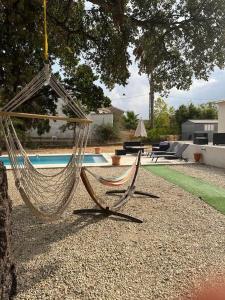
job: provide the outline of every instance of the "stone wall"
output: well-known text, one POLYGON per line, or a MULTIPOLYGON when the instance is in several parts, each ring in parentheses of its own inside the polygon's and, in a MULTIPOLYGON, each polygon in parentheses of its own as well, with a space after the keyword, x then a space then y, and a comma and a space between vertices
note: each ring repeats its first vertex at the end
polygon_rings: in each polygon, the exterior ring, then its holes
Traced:
POLYGON ((12 299, 16 292, 16 277, 15 266, 13 262, 11 241, 12 241, 11 217, 11 213, 12 207, 11 200, 8 195, 8 187, 7 176, 5 168, 0 161, 0 300, 7 300, 12 299))

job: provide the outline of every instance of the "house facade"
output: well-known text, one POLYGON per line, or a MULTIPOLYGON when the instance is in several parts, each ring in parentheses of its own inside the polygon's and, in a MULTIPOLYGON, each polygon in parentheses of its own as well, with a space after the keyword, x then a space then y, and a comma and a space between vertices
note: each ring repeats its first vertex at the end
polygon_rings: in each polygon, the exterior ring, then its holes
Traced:
POLYGON ((104 108, 99 108, 98 111, 98 113, 109 113, 113 114, 113 124, 119 126, 121 125, 123 119, 124 111, 116 107, 112 106, 104 108))
MULTIPOLYGON (((92 120, 93 123, 90 126, 90 131, 88 143, 91 144, 95 143, 97 139, 95 131, 99 125, 104 125, 108 124, 112 126, 115 122, 114 115, 116 119, 123 115, 123 111, 112 106, 111 107, 98 109, 97 112, 91 112, 87 117, 92 120)), ((66 130, 62 130, 62 126, 66 124, 64 121, 57 121, 57 122, 50 120, 50 128, 49 132, 46 132, 40 136, 38 134, 36 129, 30 130, 29 135, 31 140, 40 141, 38 140, 45 141, 60 142, 72 140, 74 136, 74 130, 72 129, 66 128, 66 130)), ((64 116, 62 108, 61 101, 59 101, 57 109, 57 113, 64 116)))
POLYGON ((218 120, 188 120, 182 124, 182 140, 193 140, 194 136, 194 133, 208 133, 208 138, 209 142, 212 142, 213 140, 213 134, 218 132, 218 120))
POLYGON ((225 100, 220 100, 222 101, 217 102, 218 108, 218 133, 225 133, 225 100))

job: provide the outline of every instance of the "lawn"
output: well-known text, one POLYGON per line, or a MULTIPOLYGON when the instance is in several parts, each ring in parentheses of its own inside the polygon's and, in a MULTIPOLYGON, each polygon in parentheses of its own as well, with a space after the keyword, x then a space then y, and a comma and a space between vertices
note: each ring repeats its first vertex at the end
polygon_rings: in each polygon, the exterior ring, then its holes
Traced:
POLYGON ((172 169, 167 166, 147 166, 144 168, 154 174, 163 178, 171 183, 175 184, 180 187, 192 194, 198 197, 225 215, 225 189, 224 189, 201 179, 184 174, 178 171, 172 169))

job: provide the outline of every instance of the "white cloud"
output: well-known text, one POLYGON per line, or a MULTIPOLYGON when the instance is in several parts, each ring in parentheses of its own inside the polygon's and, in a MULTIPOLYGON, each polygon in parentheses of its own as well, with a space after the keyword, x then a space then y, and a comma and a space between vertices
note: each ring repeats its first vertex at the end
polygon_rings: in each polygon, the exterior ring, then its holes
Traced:
POLYGON ((170 104, 176 107, 180 105, 188 102, 192 102, 198 104, 199 104, 211 101, 215 101, 225 99, 225 70, 216 69, 211 75, 208 81, 194 80, 192 85, 188 91, 180 91, 176 89, 172 89, 170 94, 168 100, 170 104))
MULTIPOLYGON (((118 107, 126 111, 131 110, 138 114, 142 117, 146 119, 148 118, 148 110, 149 86, 148 81, 146 75, 139 75, 137 66, 133 65, 130 68, 131 75, 128 83, 126 87, 117 86, 111 91, 107 91, 104 86, 105 93, 111 98, 113 105, 118 107)), ((210 101, 215 101, 225 99, 225 70, 216 69, 211 75, 208 81, 198 80, 194 80, 192 85, 188 91, 183 91, 175 89, 176 88, 172 89, 169 95, 167 100, 170 105, 177 107, 182 104, 187 104, 185 103, 192 102, 198 104, 204 103, 210 101)))

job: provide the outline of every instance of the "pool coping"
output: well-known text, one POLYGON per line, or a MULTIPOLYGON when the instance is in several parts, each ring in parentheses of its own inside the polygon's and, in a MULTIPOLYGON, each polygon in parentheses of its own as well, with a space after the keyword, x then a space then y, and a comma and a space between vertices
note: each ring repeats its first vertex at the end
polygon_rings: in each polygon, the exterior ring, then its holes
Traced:
MULTIPOLYGON (((83 155, 87 155, 102 156, 106 161, 107 162, 97 163, 83 163, 82 166, 91 167, 110 166, 111 166, 111 162, 109 157, 110 156, 105 153, 98 154, 92 153, 86 153, 83 155)), ((65 164, 44 164, 46 165, 40 164, 42 165, 35 164, 34 167, 38 169, 47 169, 52 168, 50 169, 61 168, 66 167, 67 164, 63 163, 65 164)), ((44 153, 46 154, 28 154, 29 157, 42 156, 56 156, 54 155, 61 156, 70 155, 73 153, 62 153, 48 154, 44 153)), ((8 166, 5 166, 7 170, 12 170, 12 166, 10 165, 6 165, 8 166)), ((0 157, 5 157, 9 158, 9 156, 5 154, 0 157)))
MULTIPOLYGON (((112 161, 111 157, 115 154, 113 153, 102 153, 98 154, 92 153, 86 153, 83 155, 89 155, 102 156, 106 161, 107 162, 99 163, 83 163, 82 166, 89 167, 112 167, 112 161)), ((184 165, 191 164, 195 163, 191 161, 186 162, 182 161, 176 161, 178 160, 172 161, 164 160, 160 161, 159 159, 157 163, 151 161, 151 159, 144 156, 143 157, 141 164, 142 166, 155 165, 184 165)), ((35 168, 40 169, 50 169, 62 168, 66 167, 67 164, 52 164, 40 165, 34 164, 35 168)), ((121 163, 119 167, 131 166, 135 160, 137 156, 131 155, 129 156, 125 156, 126 159, 121 161, 121 163)), ((58 156, 71 155, 71 153, 58 153, 52 154, 43 153, 39 154, 31 154, 28 156, 53 156, 57 155, 58 156)), ((12 170, 11 164, 10 166, 5 166, 7 170, 12 170)), ((7 157, 9 156, 5 154, 1 156, 3 157, 7 157)))

